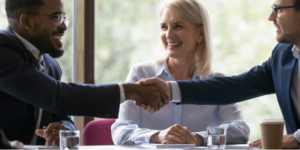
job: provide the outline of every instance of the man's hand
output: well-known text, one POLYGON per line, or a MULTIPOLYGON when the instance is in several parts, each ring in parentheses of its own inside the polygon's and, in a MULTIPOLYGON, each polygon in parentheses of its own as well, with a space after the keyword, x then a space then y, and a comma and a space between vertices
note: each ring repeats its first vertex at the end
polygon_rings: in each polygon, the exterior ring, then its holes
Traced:
POLYGON ((36 130, 36 134, 41 137, 45 138, 46 142, 45 144, 47 147, 52 146, 59 146, 59 130, 66 130, 66 128, 58 122, 54 122, 50 124, 49 125, 45 130, 40 129, 36 130))
MULTIPOLYGON (((283 138, 282 145, 282 149, 294 149, 298 147, 298 143, 296 139, 294 138, 293 134, 287 134, 289 135, 284 135, 283 138)), ((258 147, 262 148, 262 146, 261 139, 257 140, 249 144, 250 147, 258 147)))
POLYGON ((18 141, 9 141, 9 144, 13 147, 19 149, 24 149, 24 144, 22 142, 18 141))
MULTIPOLYGON (((172 98, 172 91, 171 84, 168 82, 162 80, 158 78, 154 77, 155 78, 143 79, 139 81, 139 84, 144 85, 155 85, 161 88, 169 98, 170 101, 172 98)), ((144 103, 135 102, 135 105, 143 108, 149 111, 150 112, 154 112, 154 108, 149 105, 148 105, 144 103)))
POLYGON ((167 95, 160 87, 153 85, 143 85, 128 83, 124 83, 123 86, 125 94, 125 99, 128 100, 134 100, 136 103, 141 104, 149 105, 150 109, 148 109, 149 112, 153 112, 157 111, 161 108, 168 104, 170 99, 167 95))
POLYGON ((196 144, 196 140, 192 134, 187 127, 183 127, 177 124, 157 133, 152 136, 151 135, 150 141, 155 143, 168 144, 196 144))

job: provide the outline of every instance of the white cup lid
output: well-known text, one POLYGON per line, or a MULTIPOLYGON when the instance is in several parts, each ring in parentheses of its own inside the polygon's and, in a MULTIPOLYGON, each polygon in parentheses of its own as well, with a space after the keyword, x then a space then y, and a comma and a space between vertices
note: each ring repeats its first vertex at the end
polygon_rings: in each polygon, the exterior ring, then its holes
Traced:
POLYGON ((284 124, 285 122, 283 118, 261 118, 260 123, 261 124, 284 124))

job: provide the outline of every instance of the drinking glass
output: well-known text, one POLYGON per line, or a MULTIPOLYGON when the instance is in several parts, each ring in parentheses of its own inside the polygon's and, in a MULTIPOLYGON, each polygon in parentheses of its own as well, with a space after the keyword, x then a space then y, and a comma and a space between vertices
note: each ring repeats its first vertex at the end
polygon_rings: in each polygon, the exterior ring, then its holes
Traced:
POLYGON ((224 128, 216 127, 208 127, 207 130, 207 138, 208 136, 207 143, 207 148, 210 149, 220 150, 224 150, 226 145, 226 132, 224 128))
POLYGON ((67 130, 60 130, 59 137, 60 135, 60 150, 77 149, 79 148, 80 142, 80 131, 78 130, 71 131, 67 130))

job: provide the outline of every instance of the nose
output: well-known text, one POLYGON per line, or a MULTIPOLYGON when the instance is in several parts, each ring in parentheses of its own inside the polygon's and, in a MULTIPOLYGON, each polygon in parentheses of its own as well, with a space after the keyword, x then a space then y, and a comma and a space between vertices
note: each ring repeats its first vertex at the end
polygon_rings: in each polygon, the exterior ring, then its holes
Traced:
POLYGON ((272 10, 268 17, 269 22, 270 21, 274 21, 276 19, 275 15, 273 11, 272 10))
POLYGON ((65 22, 62 22, 60 26, 58 27, 61 28, 65 31, 67 30, 67 24, 66 26, 65 22))
POLYGON ((174 33, 172 28, 169 28, 166 32, 166 38, 170 38, 174 37, 174 33))

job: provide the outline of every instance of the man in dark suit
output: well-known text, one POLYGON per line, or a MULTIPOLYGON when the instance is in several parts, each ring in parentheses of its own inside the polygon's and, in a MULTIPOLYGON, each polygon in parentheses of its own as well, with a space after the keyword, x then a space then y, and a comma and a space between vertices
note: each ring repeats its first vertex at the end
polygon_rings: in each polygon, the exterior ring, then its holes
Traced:
POLYGON ((157 110, 168 102, 168 96, 158 87, 153 85, 149 86, 143 86, 136 84, 118 84, 96 85, 83 85, 72 83, 67 84, 60 81, 62 72, 59 65, 54 58, 57 58, 63 55, 62 44, 62 37, 67 29, 68 19, 65 14, 62 0, 6 0, 6 10, 8 18, 9 26, 6 30, 0 30, 0 127, 4 132, 9 140, 18 140, 26 144, 44 144, 46 139, 46 146, 58 144, 58 136, 59 130, 64 129, 74 130, 75 126, 67 115, 93 116, 105 118, 118 118, 119 104, 125 100, 133 100, 151 105, 157 110), (41 136, 45 137, 45 140, 36 136, 35 131, 41 136), (44 127, 45 131, 41 131, 44 127))
MULTIPOLYGON (((276 31, 277 35, 276 38, 279 43, 275 48, 270 58, 261 65, 253 68, 249 71, 238 76, 226 77, 217 77, 204 80, 183 81, 173 82, 165 82, 155 78, 139 82, 145 85, 154 84, 162 87, 173 101, 182 104, 218 105, 234 103, 250 99, 256 97, 268 94, 276 93, 286 124, 287 133, 289 134, 283 137, 283 148, 299 148, 300 138, 300 65, 300 0, 274 0, 273 5, 273 10, 270 14, 268 19, 273 22, 277 29, 276 31)), ((250 144, 250 146, 261 146, 261 141, 258 140, 250 144)), ((146 105, 139 104, 143 107, 146 105)))

